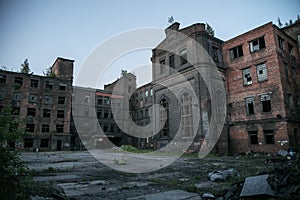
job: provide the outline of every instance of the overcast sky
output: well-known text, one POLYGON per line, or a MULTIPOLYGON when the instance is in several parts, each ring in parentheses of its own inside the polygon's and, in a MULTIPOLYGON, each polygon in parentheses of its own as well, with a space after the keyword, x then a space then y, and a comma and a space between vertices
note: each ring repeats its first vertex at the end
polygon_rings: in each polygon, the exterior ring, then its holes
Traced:
MULTIPOLYGON (((209 23, 215 30, 215 36, 225 41, 247 31, 271 21, 277 25, 277 17, 280 17, 282 22, 286 22, 290 19, 295 20, 300 11, 300 0, 282 0, 220 1, 213 0, 207 1, 196 0, 192 1, 181 1, 153 0, 149 1, 135 0, 121 1, 106 0, 89 1, 77 0, 26 0, 22 1, 12 0, 0 1, 0 67, 4 66, 17 72, 25 58, 29 59, 30 67, 34 74, 42 74, 43 70, 52 65, 57 57, 62 57, 75 60, 75 69, 74 73, 75 81, 82 64, 89 55, 97 46, 113 36, 134 29, 148 27, 166 28, 169 24, 168 17, 173 16, 175 20, 181 24, 181 28, 200 22, 209 23)), ((119 77, 121 68, 130 70, 138 66, 148 64, 148 70, 134 70, 138 78, 138 85, 149 82, 151 77, 150 60, 151 52, 149 48, 141 52, 136 52, 115 62, 101 81, 99 88, 105 83, 112 81, 119 77)))

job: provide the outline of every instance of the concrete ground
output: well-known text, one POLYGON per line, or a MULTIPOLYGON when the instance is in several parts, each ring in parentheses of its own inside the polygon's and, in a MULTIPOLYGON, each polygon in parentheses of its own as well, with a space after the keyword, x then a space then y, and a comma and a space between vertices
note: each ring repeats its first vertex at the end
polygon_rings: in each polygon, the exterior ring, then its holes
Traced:
POLYGON ((146 156, 142 154, 135 154, 129 156, 119 152, 109 151, 98 151, 96 156, 98 160, 87 151, 71 152, 22 152, 21 158, 32 172, 35 189, 31 199, 115 199, 154 199, 158 200, 163 199, 201 199, 202 194, 209 193, 216 195, 230 185, 230 182, 212 182, 207 179, 208 173, 212 171, 233 168, 237 169, 244 176, 258 173, 267 169, 263 159, 256 158, 254 163, 252 159, 245 159, 241 157, 210 157, 202 159, 191 157, 182 157, 176 160, 174 156, 168 155, 164 156, 160 155, 156 155, 146 156), (152 171, 147 173, 138 173, 142 169, 152 171), (166 165, 163 169, 156 170, 158 162, 161 168, 166 165), (165 164, 177 160, 169 165, 165 164))

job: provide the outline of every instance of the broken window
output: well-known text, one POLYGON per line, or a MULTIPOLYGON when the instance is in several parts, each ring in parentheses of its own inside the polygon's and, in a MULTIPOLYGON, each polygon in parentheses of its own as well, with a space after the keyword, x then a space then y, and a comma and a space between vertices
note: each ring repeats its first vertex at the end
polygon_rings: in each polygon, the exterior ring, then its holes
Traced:
POLYGON ((247 97, 246 99, 245 97, 246 104, 247 114, 250 115, 255 113, 254 110, 254 97, 247 97))
POLYGON ((250 140, 250 144, 258 144, 258 132, 256 131, 248 131, 249 136, 250 140))
POLYGON ((175 68, 175 58, 174 54, 173 54, 169 56, 169 67, 171 68, 175 68))
POLYGON ((42 133, 48 133, 50 130, 50 128, 48 124, 43 124, 42 127, 42 133))
POLYGON ((160 102, 160 104, 163 108, 160 109, 160 124, 161 126, 159 127, 162 127, 161 132, 161 137, 167 137, 169 134, 169 105, 167 100, 166 99, 162 99, 160 102))
POLYGON ((49 143, 49 139, 41 139, 40 147, 48 147, 49 143))
POLYGON ((58 104, 62 105, 65 104, 65 99, 67 98, 59 96, 58 99, 58 104))
POLYGON ((48 90, 52 90, 53 88, 54 83, 50 81, 46 81, 46 89, 48 90))
POLYGON ((24 147, 27 148, 32 148, 33 146, 33 139, 31 138, 24 138, 24 147))
POLYGON ((6 82, 6 75, 0 75, 0 84, 5 84, 6 82))
POLYGON ((261 38, 258 38, 254 40, 253 40, 250 42, 249 43, 250 52, 254 52, 261 49, 265 48, 265 42, 264 37, 259 37, 261 38))
POLYGON ((193 127, 192 110, 192 97, 188 93, 184 93, 181 98, 181 121, 183 132, 182 136, 184 136, 188 137, 193 136, 193 127))
POLYGON ((183 65, 187 63, 187 51, 188 50, 184 49, 179 52, 180 58, 180 65, 183 65))
POLYGON ((219 62, 218 56, 218 52, 219 50, 216 46, 212 46, 212 50, 211 54, 212 58, 215 62, 219 62))
POLYGON ((0 91, 0 100, 3 100, 5 97, 5 92, 0 91))
POLYGON ((64 118, 64 110, 57 110, 57 118, 64 118))
POLYGON ((49 105, 50 103, 51 105, 53 101, 53 97, 51 96, 44 96, 44 104, 49 105))
POLYGON ((50 118, 51 114, 51 110, 49 109, 43 109, 43 117, 48 118, 50 118))
POLYGON ((59 124, 57 125, 56 126, 56 132, 59 133, 63 133, 64 131, 64 125, 62 124, 63 125, 59 124))
POLYGON ((30 116, 35 117, 36 113, 36 109, 34 108, 27 108, 27 116, 30 116))
POLYGON ((30 132, 33 133, 35 128, 35 124, 26 124, 26 132, 30 132))
POLYGON ((274 134, 274 130, 264 130, 265 144, 275 144, 274 134))
POLYGON ((165 68, 165 59, 163 59, 159 61, 160 65, 160 74, 161 74, 165 73, 166 69, 165 68))
POLYGON ((19 115, 20 113, 20 107, 13 107, 12 110, 12 114, 15 115, 19 115))
POLYGON ((261 82, 267 80, 267 70, 265 62, 264 64, 260 64, 256 66, 258 79, 258 82, 261 82))
POLYGON ((102 105, 103 101, 101 96, 97 96, 97 105, 102 105))
POLYGON ((61 84, 60 82, 59 86, 59 90, 65 91, 67 88, 67 84, 61 84))
POLYGON ((293 45, 289 43, 288 44, 288 51, 291 56, 293 53, 293 45))
POLYGON ((262 111, 265 112, 270 112, 271 110, 271 104, 270 95, 268 94, 264 94, 262 95, 261 95, 262 111))
POLYGON ((91 102, 90 101, 90 96, 87 96, 87 94, 84 98, 84 102, 87 103, 91 102))
POLYGON ((284 50, 284 39, 279 36, 278 37, 278 44, 280 49, 283 50, 284 50))
POLYGON ((39 81, 35 79, 31 79, 31 84, 29 85, 33 88, 38 88, 38 85, 39 81))
POLYGON ((232 59, 236 58, 241 57, 243 56, 243 52, 242 45, 240 45, 238 46, 233 48, 229 50, 230 52, 230 59, 232 59))
POLYGON ((108 97, 104 97, 104 105, 109 105, 110 103, 110 98, 108 97))
POLYGON ((251 71, 250 68, 247 68, 242 71, 243 75, 243 79, 244 85, 251 85, 252 83, 251 71))
POLYGON ((21 101, 22 97, 22 93, 18 92, 17 93, 13 93, 12 98, 12 100, 17 102, 21 101))
POLYGON ((19 85, 20 86, 24 85, 23 84, 23 78, 21 77, 15 77, 15 79, 14 83, 19 85))

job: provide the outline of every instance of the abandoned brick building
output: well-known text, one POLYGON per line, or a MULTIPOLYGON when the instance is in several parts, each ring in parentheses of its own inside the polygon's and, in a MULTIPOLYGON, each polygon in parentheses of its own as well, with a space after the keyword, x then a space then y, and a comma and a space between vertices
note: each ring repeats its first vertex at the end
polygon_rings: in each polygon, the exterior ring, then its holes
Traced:
POLYGON ((229 131, 228 136, 229 148, 230 152, 246 152, 250 151, 259 152, 276 152, 280 149, 286 149, 290 147, 299 147, 300 141, 300 101, 299 97, 300 93, 299 88, 300 80, 299 55, 297 41, 292 38, 288 34, 271 23, 268 23, 227 41, 223 45, 223 57, 227 68, 226 77, 226 84, 228 95, 229 131))
POLYGON ((25 132, 24 139, 17 144, 13 144, 19 148, 23 148, 26 150, 32 150, 39 147, 42 150, 58 150, 69 149, 71 140, 70 128, 71 112, 72 81, 73 79, 73 60, 70 60, 62 58, 57 58, 51 68, 52 71, 55 75, 55 77, 40 76, 32 74, 26 74, 0 70, 0 106, 2 107, 7 104, 11 103, 15 117, 25 121, 24 124, 19 124, 20 128, 25 128, 25 132))

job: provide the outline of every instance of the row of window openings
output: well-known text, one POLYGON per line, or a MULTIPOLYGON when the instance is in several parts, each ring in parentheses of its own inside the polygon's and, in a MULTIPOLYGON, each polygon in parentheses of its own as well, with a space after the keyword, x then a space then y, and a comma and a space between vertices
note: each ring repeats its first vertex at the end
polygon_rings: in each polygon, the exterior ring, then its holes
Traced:
MULTIPOLYGON (((36 109, 34 108, 27 108, 27 116, 35 117, 36 115, 36 109)), ((43 109, 43 117, 48 118, 52 117, 51 116, 51 110, 49 109, 43 109)), ((64 118, 65 116, 65 111, 63 110, 57 110, 57 118, 64 118)), ((13 107, 12 112, 13 115, 19 115, 20 113, 20 107, 13 107)))
MULTIPOLYGON (((101 98, 103 97, 97 97, 97 105, 110 105, 111 101, 110 103, 110 98, 108 97, 101 98)), ((121 107, 121 102, 116 102, 118 103, 112 102, 112 106, 115 107, 121 107)), ((85 100, 85 103, 89 103, 89 100, 85 100)))
MULTIPOLYGON (((36 94, 29 94, 29 97, 28 102, 33 103, 37 103, 38 101, 38 95, 36 94)), ((12 100, 15 101, 21 101, 22 99, 22 93, 13 93, 12 100)), ((53 102, 53 96, 44 96, 44 104, 52 104, 53 102)), ((61 105, 64 105, 66 102, 66 97, 59 96, 57 100, 57 103, 61 105)), ((5 92, 0 92, 0 100, 5 98, 5 92)))
MULTIPOLYGON (((33 138, 25 138, 24 141, 24 146, 25 148, 29 148, 33 147, 33 138)), ((49 147, 49 139, 41 139, 40 146, 41 147, 49 147)))
MULTIPOLYGON (((264 140, 265 144, 275 144, 274 131, 275 130, 265 130, 263 131, 264 133, 264 140)), ((258 132, 256 131, 248 131, 250 142, 250 144, 259 144, 258 136, 258 132)))
MULTIPOLYGON (((32 134, 35 130, 35 124, 26 124, 26 132, 31 132, 32 134)), ((49 133, 50 131, 50 126, 48 124, 44 124, 43 123, 41 132, 44 133, 49 133)), ((63 133, 64 131, 64 125, 62 124, 57 124, 56 127, 56 132, 59 133, 63 133)))
POLYGON ((99 126, 103 127, 103 132, 107 133, 108 132, 116 132, 114 131, 119 132, 121 131, 118 127, 106 125, 102 125, 102 124, 99 126))
MULTIPOLYGON (((260 64, 256 66, 256 70, 257 74, 258 82, 260 82, 264 81, 268 79, 267 75, 267 71, 266 64, 264 63, 262 64, 260 64)), ((243 84, 246 85, 251 85, 252 83, 251 68, 247 68, 242 70, 243 80, 243 84)))
MULTIPOLYGON (((181 66, 187 63, 187 51, 188 50, 184 49, 179 52, 180 62, 180 66, 181 66)), ((160 74, 162 74, 166 72, 166 60, 165 58, 160 60, 159 59, 160 69, 160 74)), ((168 57, 168 59, 169 63, 168 63, 170 68, 175 68, 175 55, 173 54, 168 57)))
MULTIPOLYGON (((39 80, 33 79, 31 79, 30 86, 30 87, 34 88, 38 88, 39 84, 39 80)), ((23 78, 21 77, 15 77, 14 83, 20 86, 24 85, 23 84, 23 78)), ((52 90, 54 86, 54 83, 50 81, 46 81, 45 89, 46 88, 48 90, 52 90)), ((6 82, 6 77, 7 79, 6 75, 0 75, 0 84, 5 84, 6 82)), ((67 88, 67 84, 61 84, 60 82, 58 89, 62 91, 65 91, 67 88)))
MULTIPOLYGON (((262 112, 270 112, 272 108, 271 103, 270 95, 268 94, 263 94, 265 95, 261 95, 260 98, 261 103, 262 107, 262 112)), ((247 114, 250 115, 255 114, 254 103, 254 97, 248 97, 246 98, 245 98, 247 114)))
MULTIPOLYGON (((249 48, 251 53, 252 53, 261 49, 263 49, 266 47, 264 37, 259 37, 261 38, 258 38, 249 42, 249 48)), ((237 57, 241 57, 245 54, 243 54, 243 50, 242 45, 239 45, 229 50, 230 54, 230 59, 239 58, 237 57)), ((278 37, 278 45, 280 49, 284 50, 284 39, 279 36, 278 37)), ((292 53, 293 47, 294 46, 289 43, 288 44, 288 49, 290 56, 292 53)))
MULTIPOLYGON (((136 99, 137 102, 138 100, 138 98, 143 99, 145 96, 145 98, 150 97, 148 96, 153 96, 153 89, 151 88, 150 90, 146 90, 141 92, 137 94, 136 95, 135 99, 136 99)), ((144 99, 146 100, 148 99, 144 99)))

